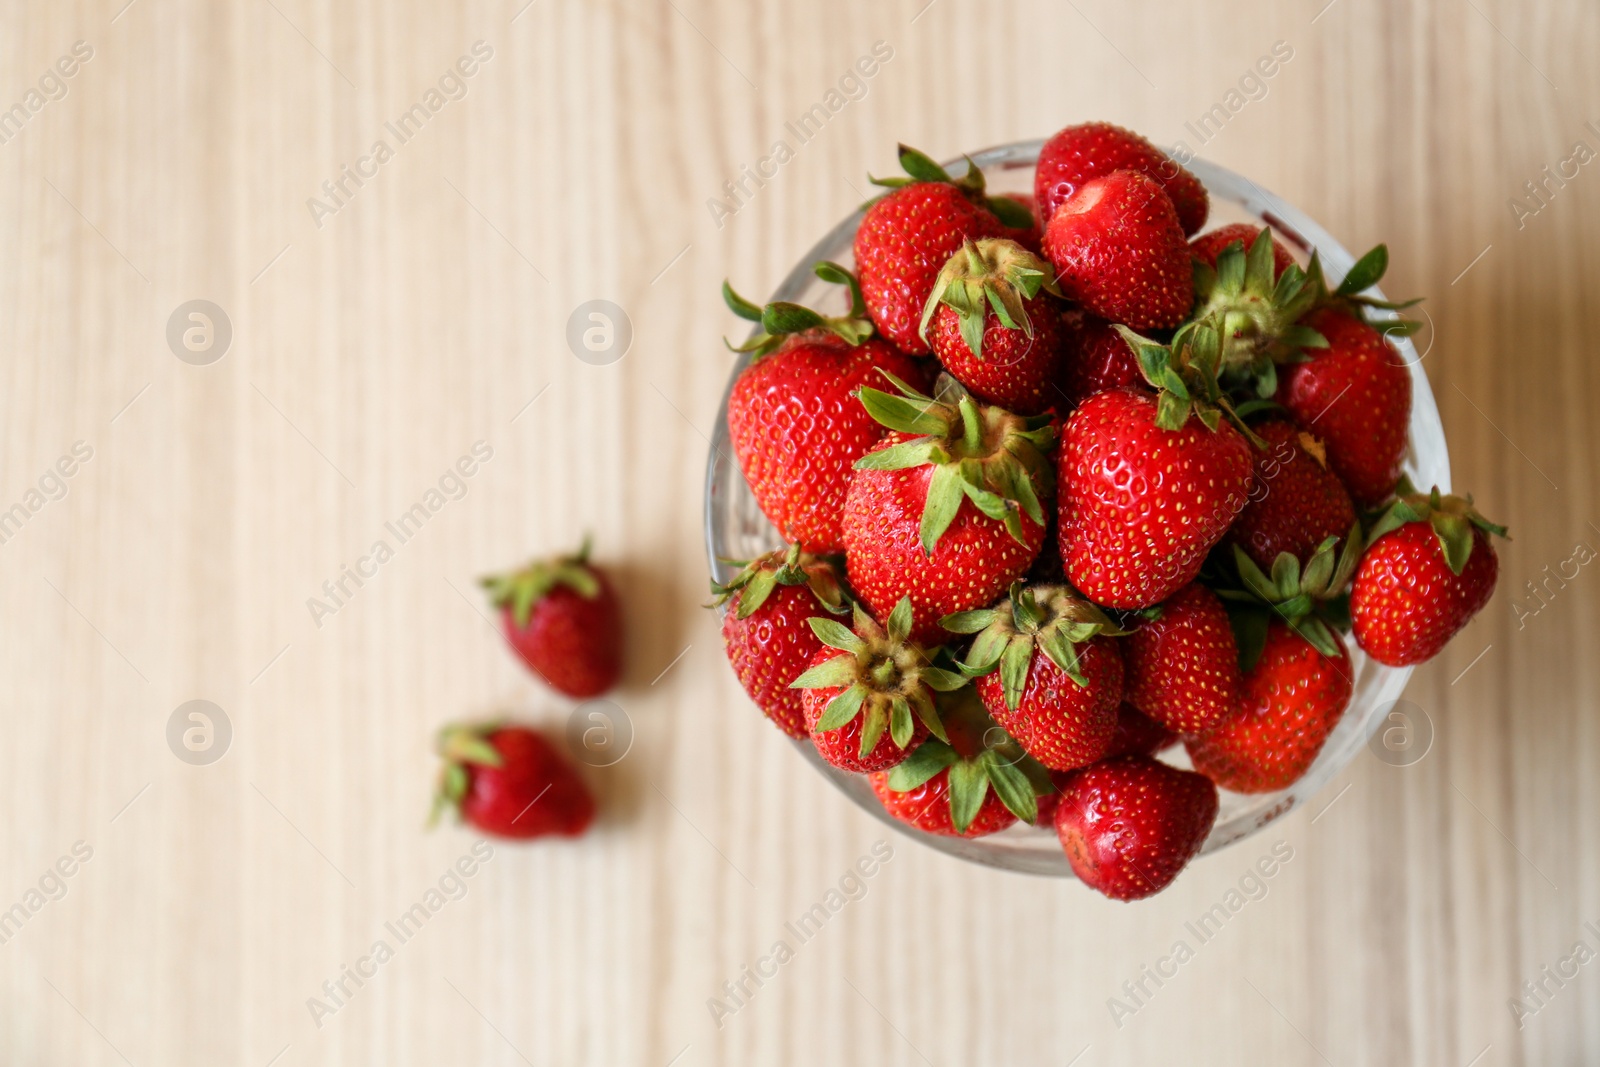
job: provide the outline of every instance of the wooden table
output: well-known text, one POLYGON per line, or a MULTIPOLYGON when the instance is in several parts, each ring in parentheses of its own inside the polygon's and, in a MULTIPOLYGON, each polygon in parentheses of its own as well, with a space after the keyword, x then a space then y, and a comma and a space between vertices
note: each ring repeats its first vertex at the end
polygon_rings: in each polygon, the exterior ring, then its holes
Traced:
POLYGON ((1593 5, 1299 0, 1218 4, 755 4, 733 0, 476 0, 463 4, 83 0, 10 6, 0 29, 0 167, 0 510, 0 672, 6 680, 0 845, 0 951, 0 1062, 45 1065, 1054 1063, 1582 1064, 1600 1060, 1600 758, 1594 407, 1600 224, 1600 23, 1593 5), (1238 170, 1302 206, 1355 248, 1390 243, 1390 292, 1428 296, 1428 369, 1450 438, 1457 483, 1513 527, 1496 602, 1407 692, 1436 732, 1427 758, 1401 769, 1364 755, 1308 809, 1194 868, 1151 903, 1115 906, 1077 886, 966 867, 892 834, 842 800, 752 711, 726 668, 704 596, 702 466, 738 325, 716 298, 723 276, 760 295, 893 164, 897 139, 946 156, 1092 118, 1116 120, 1238 170), (583 843, 502 848, 453 876, 472 834, 423 831, 437 725, 505 710, 563 728, 573 706, 534 684, 502 647, 474 582, 480 573, 577 542, 587 529, 626 585, 633 631, 627 683, 614 697, 635 731, 628 757, 593 776, 606 797, 603 825, 583 843), (1188 926, 1242 886, 1255 893, 1203 942, 1188 926), (802 941, 785 924, 835 899, 826 924, 802 941), (589 300, 612 301, 632 326, 624 354, 620 318, 590 320, 589 300), (1258 883, 1249 874, 1276 844, 1289 857, 1258 883), (421 902, 404 941, 387 927, 421 902))

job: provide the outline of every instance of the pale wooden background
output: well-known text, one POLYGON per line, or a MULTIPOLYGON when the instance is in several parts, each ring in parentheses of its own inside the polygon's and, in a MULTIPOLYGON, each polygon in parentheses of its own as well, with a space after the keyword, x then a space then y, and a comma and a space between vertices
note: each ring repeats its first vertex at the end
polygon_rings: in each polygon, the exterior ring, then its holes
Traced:
POLYGON ((1534 6, 1496 0, 1017 4, 567 0, 378 3, 293 0, 85 0, 8 5, 0 22, 0 107, 20 98, 79 39, 94 56, 0 151, 0 507, 10 507, 78 439, 94 458, 0 550, 0 655, 7 744, 0 751, 0 908, 10 907, 79 839, 94 855, 0 952, 0 1061, 22 1065, 580 1064, 1067 1063, 1589 1064, 1600 1060, 1600 965, 1588 965, 1518 1030, 1506 1002, 1600 921, 1597 576, 1585 568, 1520 627, 1512 604, 1581 542, 1600 547, 1593 414, 1600 167, 1587 166, 1519 229, 1507 200, 1566 156, 1600 112, 1600 11, 1577 0, 1534 6), (1514 528, 1497 601, 1408 691, 1438 729, 1426 759, 1400 770, 1364 754, 1320 800, 1266 834, 1203 862, 1154 902, 1113 906, 1078 886, 968 868, 895 836, 893 861, 720 1030, 705 1005, 887 833, 817 778, 750 709, 724 666, 703 594, 701 467, 728 365, 720 279, 759 295, 891 165, 897 138, 945 155, 1107 117, 1190 146, 1297 202, 1357 249, 1384 238, 1394 251, 1390 293, 1428 295, 1436 341, 1427 360, 1461 485, 1514 528), (560 726, 570 705, 529 682, 480 615, 475 575, 575 541, 588 528, 628 582, 633 643, 622 704, 638 731, 631 755, 604 775, 606 822, 583 844, 506 848, 320 1030, 305 1004, 470 847, 466 832, 422 833, 433 728, 449 718, 510 708, 560 726), (467 88, 319 230, 305 203, 480 38, 494 51, 467 88), (479 439, 494 459, 334 617, 315 627, 305 604, 479 439), (881 39, 894 58, 721 229, 705 205, 881 39), (1106 1006, 1281 838, 1295 858, 1121 1028, 1106 1006), (193 697, 217 701, 235 727, 231 751, 207 768, 183 765, 165 747, 168 714, 193 697), (621 362, 591 367, 567 350, 566 316, 592 297, 622 304, 636 333, 621 362), (167 316, 194 297, 225 307, 235 338, 221 362, 190 367, 166 348, 167 316), (1294 58, 1203 148, 1185 129, 1281 39, 1294 58))

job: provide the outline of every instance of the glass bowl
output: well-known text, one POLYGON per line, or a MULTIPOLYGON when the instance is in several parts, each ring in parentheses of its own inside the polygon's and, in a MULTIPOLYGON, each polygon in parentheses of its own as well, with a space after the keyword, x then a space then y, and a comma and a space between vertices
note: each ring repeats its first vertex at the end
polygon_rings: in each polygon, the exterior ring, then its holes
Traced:
MULTIPOLYGON (((1263 795, 1241 795, 1222 790, 1219 817, 1201 852, 1207 855, 1256 832, 1312 798, 1356 756, 1401 694, 1412 670, 1381 666, 1347 641, 1356 677, 1351 705, 1307 774, 1287 790, 1263 795)), ((969 861, 1020 872, 1069 877, 1073 874, 1053 831, 1019 824, 991 836, 968 839, 923 834, 888 816, 876 798, 866 777, 845 773, 824 762, 809 742, 793 741, 797 751, 865 811, 930 847, 969 861)), ((1356 258, 1306 214, 1247 179, 1217 165, 1196 159, 1186 165, 1208 189, 1211 207, 1207 230, 1236 222, 1267 223, 1303 265, 1315 248, 1331 283, 1336 284, 1356 258)), ((728 395, 725 390, 707 463, 705 529, 711 573, 722 582, 734 573, 722 560, 751 559, 784 544, 761 512, 733 457, 726 421, 728 395)), ((1394 344, 1409 366, 1414 392, 1404 470, 1415 485, 1450 491, 1449 458, 1437 407, 1414 345, 1402 337, 1394 344)), ((770 299, 793 301, 821 310, 844 311, 843 288, 822 282, 812 272, 812 264, 823 259, 853 266, 852 239, 863 216, 859 211, 842 221, 800 260, 770 299)), ((1033 172, 1042 140, 1004 145, 971 155, 985 175, 990 193, 1031 192, 1033 172)), ((1163 751, 1160 758, 1186 769, 1190 766, 1181 744, 1163 751)), ((748 361, 742 357, 730 375, 728 389, 748 361)), ((959 172, 960 160, 949 165, 959 172)))

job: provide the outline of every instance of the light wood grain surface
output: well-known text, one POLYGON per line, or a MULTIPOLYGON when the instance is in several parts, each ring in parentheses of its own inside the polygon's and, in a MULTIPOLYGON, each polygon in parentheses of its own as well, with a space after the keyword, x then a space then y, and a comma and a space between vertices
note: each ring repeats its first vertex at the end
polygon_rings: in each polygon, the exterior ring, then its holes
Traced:
POLYGON ((0 546, 1 802, 0 933, 0 1062, 19 1065, 670 1064, 1246 1063, 1572 1065, 1600 1063, 1600 961, 1600 828, 1597 621, 1600 474, 1592 434, 1600 200, 1600 129, 1600 11, 1577 0, 1529 6, 1500 0, 1068 3, 475 0, 460 4, 223 0, 11 3, 0 17, 0 108, 17 102, 0 154, 0 505, 24 508, 0 546), (967 867, 886 832, 817 777, 751 709, 723 664, 714 617, 703 609, 702 464, 729 362, 718 281, 761 294, 893 164, 897 139, 944 157, 1093 118, 1116 120, 1250 175, 1316 216, 1351 247, 1390 243, 1390 293, 1428 296, 1427 362, 1461 486, 1513 528, 1496 601, 1407 691, 1436 731, 1426 758, 1399 769, 1364 754, 1307 810, 1203 862, 1155 901, 1115 906, 1075 885, 967 867), (496 848, 468 879, 448 875, 475 840, 464 830, 423 833, 433 728, 450 718, 508 710, 562 728, 572 704, 538 688, 500 646, 473 583, 479 573, 576 542, 586 529, 629 586, 631 752, 593 778, 606 797, 604 823, 583 843, 496 848), (197 698, 222 707, 233 730, 225 757, 202 767, 176 759, 165 733, 175 708, 197 698), (633 341, 620 361, 584 363, 567 344, 568 316, 594 298, 625 309, 633 341), (191 299, 223 308, 233 334, 223 358, 198 366, 174 357, 167 320, 191 299), (794 952, 728 1013, 707 1006, 767 956, 780 939, 794 952), (1242 886, 1254 895, 1203 943, 1187 926, 1242 886), (442 885, 437 911, 404 943, 385 927, 442 885), (783 139, 793 155, 731 201, 726 191, 783 139), (804 942, 784 926, 842 887, 826 925, 804 942), (819 103, 836 107, 805 144, 784 126, 819 103), (333 606, 322 587, 358 565, 372 573, 333 606), (427 518, 403 543, 385 527, 422 501, 427 518), (1267 80, 1249 76, 1278 41, 1293 53, 1267 80), (323 992, 348 966, 371 972, 337 1001, 323 992), (420 102, 427 120, 404 140, 386 127, 420 102), (1276 844, 1293 857, 1257 883, 1250 873, 1276 844), (477 443, 492 456, 457 481, 449 474, 477 443), (1217 104, 1205 144, 1191 130, 1217 104))

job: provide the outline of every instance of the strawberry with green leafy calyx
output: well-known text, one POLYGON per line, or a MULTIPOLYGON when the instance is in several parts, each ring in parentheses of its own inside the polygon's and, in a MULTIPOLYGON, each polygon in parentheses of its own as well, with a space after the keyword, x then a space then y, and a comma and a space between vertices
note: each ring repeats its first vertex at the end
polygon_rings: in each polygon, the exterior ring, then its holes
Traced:
POLYGON ((1012 198, 986 196, 983 173, 969 161, 964 175, 956 179, 926 155, 901 145, 900 161, 908 177, 872 180, 890 191, 864 206, 865 213, 854 235, 853 252, 868 310, 881 335, 906 352, 918 355, 928 353, 929 345, 919 334, 918 323, 940 270, 966 240, 988 237, 1022 236, 1034 228, 1030 209, 1012 198))
POLYGON ((1110 636, 1124 632, 1100 609, 1065 586, 1024 587, 1017 582, 1006 599, 991 609, 964 612, 942 619, 941 625, 952 632, 977 634, 960 669, 977 680, 976 687, 990 715, 1040 763, 1053 770, 1068 770, 1102 757, 1113 739, 1123 687, 1123 661, 1110 636))
POLYGON ((746 619, 764 605, 775 590, 782 586, 806 586, 821 606, 835 614, 847 614, 850 608, 832 560, 805 552, 796 542, 787 549, 771 552, 753 561, 723 561, 742 570, 725 584, 712 581, 713 607, 721 607, 736 599, 731 610, 737 619, 746 619))
POLYGON ((1347 589, 1360 560, 1363 542, 1358 521, 1345 537, 1329 536, 1319 545, 1302 567, 1299 559, 1291 552, 1281 552, 1274 561, 1269 576, 1237 544, 1230 546, 1243 590, 1218 589, 1218 595, 1231 603, 1230 618, 1234 626, 1242 671, 1251 671, 1261 654, 1270 622, 1275 618, 1326 657, 1336 658, 1345 654, 1339 633, 1349 629, 1347 589))
POLYGON ((867 314, 859 283, 855 275, 843 267, 830 261, 819 261, 812 270, 818 278, 828 282, 847 286, 851 297, 851 310, 844 316, 827 316, 797 303, 776 300, 761 307, 741 296, 725 280, 722 289, 724 301, 736 316, 763 326, 761 332, 739 346, 725 341, 734 352, 751 353, 753 361, 774 352, 790 337, 815 330, 826 332, 853 346, 859 346, 873 335, 874 327, 867 314))
POLYGON ((1027 756, 1022 747, 992 720, 970 686, 938 697, 940 716, 950 740, 928 739, 892 771, 873 775, 873 787, 890 815, 923 831, 948 836, 980 837, 1005 828, 1020 819, 1031 824, 1039 820, 1039 799, 1053 795, 1054 785, 1045 769, 1027 756))
POLYGON ((858 595, 881 617, 907 595, 913 600, 913 639, 932 646, 949 638, 936 624, 942 616, 987 605, 1027 570, 1045 542, 1045 504, 1053 490, 1053 472, 1047 455, 1056 438, 1049 416, 1024 417, 978 401, 948 377, 941 378, 937 401, 892 378, 899 395, 868 387, 859 392, 862 407, 891 430, 877 449, 858 459, 846 501, 843 527, 849 578, 858 595))
POLYGON ((503 630, 512 649, 534 673, 558 691, 577 698, 595 697, 615 686, 622 672, 622 614, 620 600, 602 569, 589 562, 590 543, 587 537, 577 554, 533 561, 514 572, 481 579, 493 605, 501 610, 503 630))
POLYGON ((830 317, 792 303, 778 301, 759 308, 724 284, 724 295, 735 314, 761 325, 758 334, 735 350, 749 352, 751 361, 740 371, 729 392, 726 417, 729 434, 737 462, 760 508, 786 541, 799 541, 811 552, 827 553, 840 551, 842 511, 854 461, 878 443, 886 431, 860 408, 854 393, 882 369, 920 384, 928 381, 917 361, 873 334, 855 277, 836 264, 822 262, 814 268, 819 278, 849 287, 852 309, 844 316, 830 317))
POLYGON ((542 733, 522 725, 497 722, 453 724, 440 730, 435 746, 443 762, 428 825, 433 826, 445 810, 453 810, 466 823, 494 836, 524 839, 548 835, 579 836, 593 821, 597 808, 593 796, 566 758, 542 733))
MULTIPOLYGON (((1368 311, 1395 311, 1415 305, 1419 301, 1391 302, 1360 294, 1380 280, 1388 265, 1387 247, 1380 244, 1359 259, 1336 288, 1329 290, 1316 252, 1306 269, 1292 263, 1280 269, 1271 232, 1263 227, 1246 250, 1243 242, 1232 243, 1217 255, 1215 268, 1195 260, 1196 310, 1192 320, 1197 334, 1215 333, 1219 350, 1217 373, 1224 387, 1259 397, 1271 397, 1278 388, 1277 364, 1304 361, 1311 351, 1328 348, 1329 340, 1306 319, 1312 311, 1332 307, 1364 321, 1368 311)), ((1385 333, 1407 334, 1416 331, 1418 324, 1396 317, 1371 323, 1385 333)))
POLYGON ((1025 204, 1009 196, 986 196, 986 179, 981 169, 968 157, 963 157, 967 167, 960 177, 954 177, 941 165, 924 153, 901 143, 897 151, 899 162, 906 175, 883 178, 868 177, 872 184, 890 191, 867 202, 863 207, 869 208, 885 199, 895 190, 918 183, 945 184, 951 186, 973 203, 990 211, 1008 228, 1025 229, 1036 224, 1032 213, 1025 204))
POLYGON ((1036 255, 1010 239, 988 238, 968 241, 942 268, 922 315, 920 334, 950 373, 978 397, 1020 414, 1039 414, 1057 401, 1054 382, 1063 345, 1059 289, 1053 281, 1053 269, 1036 255))
POLYGON ((948 740, 933 700, 933 691, 950 691, 967 684, 961 674, 933 666, 928 653, 910 639, 913 612, 909 599, 903 599, 889 615, 887 628, 881 626, 859 605, 855 605, 853 628, 831 618, 813 618, 808 622, 822 645, 807 670, 792 682, 790 687, 801 690, 808 727, 819 753, 833 765, 860 773, 886 769, 901 761, 917 741, 929 734, 948 740))
POLYGON ((1357 568, 1350 600, 1350 613, 1357 642, 1374 659, 1391 666, 1405 666, 1429 660, 1488 603, 1497 582, 1499 565, 1491 537, 1508 537, 1506 528, 1488 520, 1475 510, 1470 497, 1445 496, 1436 486, 1429 494, 1416 493, 1403 481, 1400 495, 1374 524, 1367 549, 1357 568))
POLYGON ((1064 585, 1027 587, 1014 582, 1005 601, 992 608, 964 612, 942 618, 941 625, 952 632, 977 635, 959 669, 970 677, 980 677, 1000 668, 1007 707, 1014 710, 1021 700, 1034 649, 1042 649, 1068 677, 1081 686, 1089 685, 1079 661, 1078 646, 1100 635, 1113 636, 1125 633, 1108 614, 1064 585))
POLYGON ((1392 531, 1413 522, 1426 522, 1435 534, 1445 561, 1452 574, 1460 575, 1468 563, 1475 544, 1474 530, 1509 540, 1508 528, 1488 520, 1476 510, 1471 496, 1444 495, 1436 485, 1426 494, 1418 492, 1407 478, 1403 477, 1396 491, 1396 498, 1373 524, 1367 535, 1367 543, 1369 547, 1392 531))
MULTIPOLYGON (((950 745, 930 737, 903 762, 888 772, 884 784, 892 793, 911 794, 945 774, 949 813, 927 813, 930 821, 945 817, 957 836, 973 836, 974 821, 996 823, 1005 818, 993 812, 988 820, 979 820, 980 812, 997 801, 1004 811, 1018 820, 1032 824, 1037 819, 1038 803, 1034 784, 1016 764, 1027 757, 1011 738, 1000 747, 982 749, 976 756, 963 757, 950 745)), ((981 826, 988 833, 1004 826, 981 826)))
POLYGON ((902 394, 898 396, 870 387, 860 389, 860 402, 878 423, 911 438, 865 455, 854 464, 858 471, 896 471, 928 465, 934 466, 919 527, 919 537, 924 553, 930 557, 966 499, 984 515, 1001 523, 1015 541, 1024 542, 1023 518, 1042 525, 1045 519, 1039 497, 1050 493, 1052 472, 1047 457, 1057 435, 1049 416, 1019 416, 993 405, 982 405, 951 379, 941 379, 938 400, 921 393, 891 375, 885 374, 902 394))
POLYGON ((792 737, 805 738, 807 731, 801 695, 788 684, 804 670, 822 646, 807 621, 819 608, 834 614, 849 614, 848 602, 840 583, 840 567, 832 559, 803 552, 797 542, 788 549, 769 553, 749 563, 726 584, 712 583, 713 607, 724 608, 722 631, 725 651, 744 689, 765 715, 792 737))
POLYGON ((1198 258, 1195 262, 1196 309, 1192 324, 1196 344, 1206 349, 1217 346, 1216 375, 1227 385, 1245 385, 1245 392, 1262 397, 1271 397, 1277 386, 1275 363, 1298 359, 1303 349, 1327 347, 1323 336, 1298 321, 1317 304, 1325 291, 1315 254, 1308 271, 1292 263, 1278 272, 1271 231, 1263 227, 1246 251, 1242 241, 1228 245, 1217 256, 1214 269, 1198 258))

